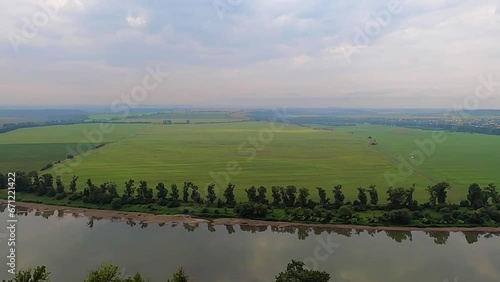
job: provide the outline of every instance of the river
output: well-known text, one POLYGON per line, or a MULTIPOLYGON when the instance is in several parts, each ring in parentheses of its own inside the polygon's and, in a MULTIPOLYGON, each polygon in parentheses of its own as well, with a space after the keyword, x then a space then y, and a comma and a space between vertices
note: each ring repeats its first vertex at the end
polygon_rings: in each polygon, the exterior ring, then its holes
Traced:
MULTIPOLYGON (((43 265, 48 267, 53 282, 78 282, 83 280, 88 270, 108 261, 120 266, 124 273, 131 274, 139 271, 153 281, 165 282, 178 267, 183 266, 189 275, 198 282, 262 282, 274 281, 273 277, 285 268, 292 259, 305 261, 309 267, 330 272, 333 282, 390 282, 394 281, 417 282, 467 282, 500 282, 500 236, 495 234, 472 232, 378 231, 318 228, 227 226, 172 224, 142 224, 136 221, 107 220, 54 212, 21 211, 17 218, 16 240, 18 269, 43 265)), ((9 278, 6 269, 8 248, 6 238, 7 210, 0 213, 2 225, 0 249, 4 262, 1 268, 0 279, 9 278)))

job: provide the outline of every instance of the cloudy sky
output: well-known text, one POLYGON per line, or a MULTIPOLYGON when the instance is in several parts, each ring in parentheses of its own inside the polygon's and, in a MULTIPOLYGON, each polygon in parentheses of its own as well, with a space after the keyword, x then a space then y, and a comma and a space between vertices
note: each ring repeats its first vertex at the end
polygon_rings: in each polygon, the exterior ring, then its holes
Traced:
MULTIPOLYGON (((146 1, 116 0, 0 0, 0 104, 93 105, 107 105, 130 94, 134 87, 143 85, 147 67, 169 73, 168 79, 148 91, 141 102, 145 105, 182 105, 214 107, 366 107, 449 108, 475 95, 480 75, 500 82, 500 0, 400 0, 356 0, 156 0, 146 1), (39 3, 52 3, 48 9, 39 3)), ((491 97, 480 99, 479 108, 500 108, 500 84, 491 97)))

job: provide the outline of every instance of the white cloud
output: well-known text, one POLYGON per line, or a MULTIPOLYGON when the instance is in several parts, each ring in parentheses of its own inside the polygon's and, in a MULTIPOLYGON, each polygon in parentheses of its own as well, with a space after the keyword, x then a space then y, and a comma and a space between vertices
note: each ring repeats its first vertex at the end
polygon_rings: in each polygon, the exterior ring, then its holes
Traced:
POLYGON ((127 22, 131 27, 137 27, 144 26, 146 23, 146 19, 143 17, 139 17, 141 16, 135 17, 129 16, 125 18, 127 22))

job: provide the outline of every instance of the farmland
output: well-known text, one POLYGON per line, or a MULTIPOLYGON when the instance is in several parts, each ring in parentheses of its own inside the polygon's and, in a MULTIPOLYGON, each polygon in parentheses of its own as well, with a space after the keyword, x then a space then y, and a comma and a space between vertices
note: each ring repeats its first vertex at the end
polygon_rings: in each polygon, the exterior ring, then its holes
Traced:
MULTIPOLYGON (((240 122, 238 123, 180 124, 165 125, 161 124, 116 124, 113 131, 104 135, 98 143, 106 146, 87 152, 94 147, 80 145, 86 153, 72 160, 65 160, 69 147, 76 150, 78 144, 89 144, 93 142, 82 133, 100 129, 98 124, 85 124, 22 129, 0 135, 0 170, 38 170, 49 162, 63 160, 48 172, 61 175, 65 180, 74 175, 80 176, 79 185, 83 186, 86 179, 90 178, 97 183, 113 181, 123 190, 123 183, 129 179, 145 180, 153 186, 158 182, 173 183, 194 182, 203 190, 211 181, 222 187, 229 181, 237 185, 235 192, 237 198, 243 200, 245 196, 244 189, 254 185, 258 186, 289 185, 311 188, 311 196, 316 199, 315 187, 320 186, 330 190, 334 185, 342 184, 347 198, 354 198, 357 193, 356 187, 376 184, 381 191, 389 186, 386 174, 398 175, 399 157, 407 159, 418 149, 414 141, 428 139, 432 131, 379 126, 364 126, 327 128, 321 129, 287 124, 282 130, 269 134, 270 124, 265 122, 240 122), (370 145, 368 136, 377 140, 377 145, 370 145)), ((427 193, 423 190, 430 184, 446 180, 451 183, 450 199, 456 201, 465 197, 468 185, 474 182, 485 184, 492 182, 500 183, 500 175, 494 169, 500 167, 500 160, 494 157, 500 153, 498 136, 458 133, 446 133, 446 144, 437 144, 434 154, 426 155, 422 165, 414 166, 415 172, 409 176, 400 178, 396 185, 409 186, 416 183, 415 199, 427 200, 427 193)))

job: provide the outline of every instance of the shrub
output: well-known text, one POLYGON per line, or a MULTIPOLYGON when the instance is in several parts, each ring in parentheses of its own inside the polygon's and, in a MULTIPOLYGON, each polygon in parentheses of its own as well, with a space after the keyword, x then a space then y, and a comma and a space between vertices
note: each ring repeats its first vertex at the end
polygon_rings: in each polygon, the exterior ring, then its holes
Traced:
POLYGON ((180 207, 180 205, 181 205, 179 201, 171 201, 167 203, 167 207, 169 208, 173 208, 180 207))
POLYGON ((351 219, 353 218, 354 212, 353 207, 349 205, 345 205, 339 208, 339 217, 346 223, 351 223, 351 219))
POLYGON ((81 199, 82 198, 82 194, 79 192, 80 193, 75 193, 70 196, 69 199, 72 201, 76 201, 81 199))
POLYGON ((412 218, 411 219, 411 215, 408 209, 402 209, 398 210, 394 210, 390 212, 389 213, 389 221, 395 224, 406 225, 410 223, 412 218))
POLYGON ((454 210, 452 213, 452 217, 455 219, 459 219, 462 214, 463 213, 458 210, 454 210))
POLYGON ((83 196, 82 198, 82 202, 85 203, 89 203, 89 199, 88 196, 83 196))
POLYGON ((55 189, 52 187, 48 187, 47 190, 47 196, 51 197, 55 197, 57 193, 55 189))
POLYGON ((189 210, 188 209, 184 209, 183 212, 185 214, 189 214, 189 210))
POLYGON ((50 163, 41 168, 41 171, 44 171, 49 169, 53 167, 53 163, 50 163))
POLYGON ((61 200, 65 198, 66 197, 66 193, 58 193, 60 194, 56 194, 56 200, 61 200))
POLYGON ((470 206, 470 202, 467 200, 463 200, 461 201, 460 202, 460 207, 468 207, 470 206))
POLYGON ((219 214, 219 210, 217 209, 215 209, 214 212, 215 214, 219 214))
POLYGON ((208 209, 207 208, 203 208, 202 212, 203 214, 208 213, 208 209))
POLYGON ((122 202, 120 198, 114 198, 111 203, 112 208, 116 210, 120 209, 122 206, 122 202))

